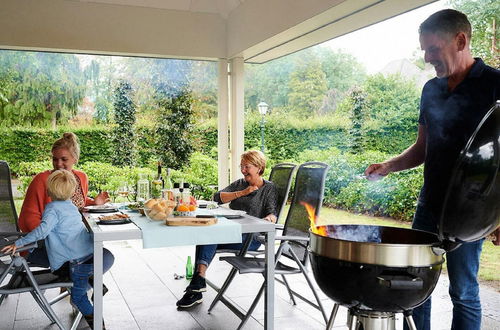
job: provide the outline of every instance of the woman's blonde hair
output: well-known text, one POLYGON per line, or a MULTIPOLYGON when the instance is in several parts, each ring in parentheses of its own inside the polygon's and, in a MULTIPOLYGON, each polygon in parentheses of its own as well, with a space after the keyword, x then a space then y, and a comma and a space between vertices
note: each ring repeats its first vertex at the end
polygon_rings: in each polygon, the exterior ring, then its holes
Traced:
POLYGON ((266 160, 265 156, 261 151, 255 150, 251 150, 246 152, 241 155, 241 161, 248 163, 257 167, 260 168, 259 175, 263 175, 264 172, 266 167, 266 160))
POLYGON ((52 200, 66 200, 70 199, 73 195, 76 189, 77 185, 76 179, 72 173, 66 170, 56 170, 48 177, 47 182, 47 192, 52 200))
POLYGON ((59 149, 64 148, 68 150, 75 159, 78 162, 80 154, 80 149, 79 140, 77 136, 73 133, 71 132, 67 132, 63 134, 62 138, 59 139, 55 141, 52 147, 51 151, 53 152, 57 149, 59 149))

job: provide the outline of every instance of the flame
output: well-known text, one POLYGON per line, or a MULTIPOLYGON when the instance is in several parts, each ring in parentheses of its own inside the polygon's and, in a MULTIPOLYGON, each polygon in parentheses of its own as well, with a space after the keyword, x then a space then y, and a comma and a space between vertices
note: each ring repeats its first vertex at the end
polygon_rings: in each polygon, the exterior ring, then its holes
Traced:
POLYGON ((310 226, 311 232, 312 232, 319 235, 327 237, 328 236, 327 227, 323 225, 319 225, 317 224, 321 221, 319 217, 315 217, 315 208, 311 205, 305 202, 300 202, 300 204, 304 206, 308 215, 308 217, 310 221, 310 226))

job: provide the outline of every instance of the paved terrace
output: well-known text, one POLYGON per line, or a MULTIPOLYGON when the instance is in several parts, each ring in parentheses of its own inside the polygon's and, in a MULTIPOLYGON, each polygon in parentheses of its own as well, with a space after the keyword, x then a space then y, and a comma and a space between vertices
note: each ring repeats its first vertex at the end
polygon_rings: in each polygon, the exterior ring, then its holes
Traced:
MULTIPOLYGON (((206 329, 236 329, 240 321, 220 302, 210 314, 207 313, 208 306, 215 296, 215 292, 208 286, 203 303, 189 311, 177 311, 175 303, 182 296, 187 280, 174 280, 174 273, 183 274, 187 255, 194 256, 194 247, 183 247, 152 249, 142 249, 141 241, 124 241, 105 244, 116 256, 115 266, 105 275, 104 280, 110 290, 104 299, 105 308, 104 312, 107 330, 206 329)), ((0 330, 13 329, 57 329, 56 325, 50 325, 48 320, 29 294, 9 296, 0 307, 0 330)), ((288 295, 282 284, 276 283, 276 298, 275 329, 324 329, 325 325, 319 312, 300 300, 296 306, 290 305, 288 295)), ((443 273, 433 295, 433 330, 450 329, 452 307, 447 292, 448 278, 443 273)), ((238 274, 228 292, 229 297, 243 308, 248 308, 262 282, 262 276, 253 274, 243 275, 238 274)), ((500 293, 488 288, 482 288, 481 294, 484 309, 483 330, 500 329, 500 293)), ((230 269, 227 263, 218 261, 217 256, 208 272, 208 277, 220 286, 230 269)), ((263 329, 263 304, 261 302, 244 329, 263 329)), ((68 301, 61 301, 55 307, 56 313, 68 327, 71 323, 71 308, 68 301)), ((292 275, 290 279, 293 287, 311 297, 302 275, 292 275)), ((340 307, 334 329, 346 329, 346 308, 340 307)), ((329 313, 334 303, 321 293, 324 303, 329 313)), ((402 316, 398 314, 397 329, 402 329, 402 316)), ((57 295, 58 290, 51 290, 46 294, 50 297, 57 295)), ((87 329, 86 322, 82 321, 78 329, 87 329)))

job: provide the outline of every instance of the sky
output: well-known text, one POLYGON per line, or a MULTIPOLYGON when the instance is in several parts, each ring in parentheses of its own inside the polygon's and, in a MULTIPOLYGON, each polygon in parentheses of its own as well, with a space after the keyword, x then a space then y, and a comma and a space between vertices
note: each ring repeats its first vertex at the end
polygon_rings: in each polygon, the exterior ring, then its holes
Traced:
POLYGON ((418 27, 425 19, 433 13, 442 9, 447 8, 446 1, 441 0, 409 12, 368 27, 334 39, 323 43, 323 46, 328 46, 336 50, 341 49, 355 56, 360 62, 364 64, 369 74, 375 73, 384 68, 386 64, 394 60, 405 58, 410 59, 415 51, 420 49, 418 38, 418 27))

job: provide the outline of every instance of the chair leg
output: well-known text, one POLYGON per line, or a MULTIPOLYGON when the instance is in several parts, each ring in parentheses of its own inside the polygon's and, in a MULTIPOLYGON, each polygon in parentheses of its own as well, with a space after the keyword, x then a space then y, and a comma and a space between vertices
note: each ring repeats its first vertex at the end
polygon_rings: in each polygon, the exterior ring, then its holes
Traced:
POLYGON ((288 292, 293 305, 297 305, 296 301, 294 297, 294 295, 286 278, 284 274, 281 275, 281 276, 283 280, 283 284, 284 284, 288 292))
POLYGON ((82 313, 78 311, 78 312, 74 320, 70 329, 71 330, 75 330, 77 329, 80 322, 83 316, 83 314, 82 313))
POLYGON ((317 308, 319 309, 323 316, 325 323, 328 323, 328 318, 324 310, 324 308, 318 295, 316 291, 314 288, 312 281, 308 275, 308 271, 300 261, 296 254, 295 253, 292 249, 288 249, 290 250, 288 251, 292 256, 299 267, 307 282, 316 300, 317 304, 317 308))
POLYGON ((211 304, 208 310, 208 313, 212 312, 211 311, 220 300, 231 283, 237 272, 237 268, 232 268, 228 276, 219 291, 214 299, 211 304))
MULTIPOLYGON (((14 273, 9 280, 9 281, 6 286, 6 287, 11 288, 19 276, 17 273, 14 273)), ((1 305, 3 301, 8 295, 9 294, 1 294, 0 297, 0 305, 1 305)))
POLYGON ((55 318, 54 320, 52 316, 50 313, 45 307, 43 304, 42 300, 40 298, 35 292, 31 291, 30 292, 30 293, 39 306, 52 323, 50 324, 56 323, 55 318))
POLYGON ((336 315, 338 311, 339 305, 336 303, 335 303, 332 310, 331 314, 326 327, 326 330, 328 330, 332 329, 336 316, 336 315))
POLYGON ((51 319, 55 320, 55 322, 61 330, 65 330, 65 328, 51 307, 49 303, 43 294, 38 285, 31 271, 30 270, 26 260, 22 259, 21 261, 25 268, 26 272, 27 275, 30 282, 33 287, 36 294, 41 301, 41 305, 39 306, 43 309, 46 308, 47 312, 51 315, 51 319))
MULTIPOLYGON (((237 272, 237 268, 232 268, 228 276, 220 289, 218 293, 212 302, 208 310, 208 313, 212 312, 211 311, 220 300, 223 295, 229 286, 235 276, 237 272)), ((242 248, 238 254, 238 256, 242 256, 246 254, 253 238, 254 234, 251 234, 247 236, 246 240, 243 244, 242 248)))
POLYGON ((237 330, 238 330, 242 329, 251 316, 257 305, 264 291, 266 282, 264 282, 259 290, 259 291, 252 304, 242 320, 242 321, 238 327, 237 330))

